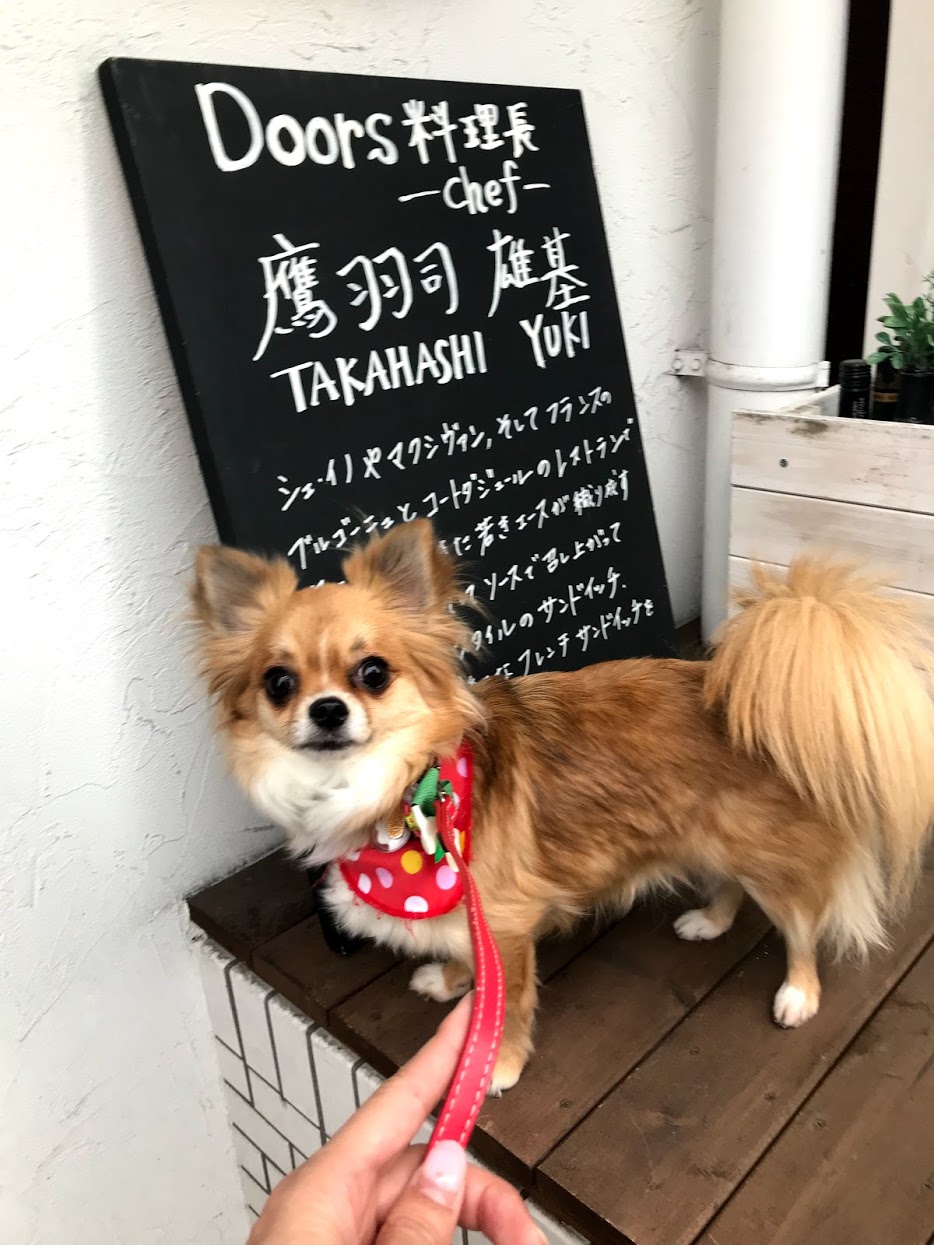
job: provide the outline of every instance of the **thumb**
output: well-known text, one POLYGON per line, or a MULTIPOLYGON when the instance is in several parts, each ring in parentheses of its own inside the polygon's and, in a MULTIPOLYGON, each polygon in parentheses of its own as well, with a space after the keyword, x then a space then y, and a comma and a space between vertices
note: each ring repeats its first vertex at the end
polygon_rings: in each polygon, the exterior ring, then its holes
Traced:
POLYGON ((376 1245, 449 1245, 457 1222, 463 1200, 467 1167, 466 1151, 454 1141, 444 1140, 434 1146, 406 1189, 392 1207, 377 1238, 376 1245))

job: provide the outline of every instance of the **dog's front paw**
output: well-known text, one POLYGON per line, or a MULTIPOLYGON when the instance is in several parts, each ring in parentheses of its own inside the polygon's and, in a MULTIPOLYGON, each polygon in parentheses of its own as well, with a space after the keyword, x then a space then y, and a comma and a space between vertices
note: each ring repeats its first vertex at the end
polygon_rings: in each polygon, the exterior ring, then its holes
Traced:
POLYGON ((421 965, 414 973, 410 982, 410 988, 423 996, 438 1002, 447 1002, 466 994, 471 981, 459 977, 449 980, 452 975, 445 970, 449 967, 439 961, 421 965))
POLYGON ((715 939, 725 932, 723 927, 719 925, 702 909, 696 909, 685 912, 674 921, 674 930, 679 938, 690 941, 702 941, 715 939))
POLYGON ((785 1028, 796 1028, 812 1018, 819 1010, 819 993, 815 991, 807 991, 786 982, 779 989, 775 997, 773 1007, 773 1017, 777 1024, 785 1028))
POLYGON ((498 1097, 507 1090, 512 1088, 518 1081, 524 1068, 527 1057, 507 1050, 501 1050, 495 1066, 492 1078, 487 1092, 489 1097, 498 1097))

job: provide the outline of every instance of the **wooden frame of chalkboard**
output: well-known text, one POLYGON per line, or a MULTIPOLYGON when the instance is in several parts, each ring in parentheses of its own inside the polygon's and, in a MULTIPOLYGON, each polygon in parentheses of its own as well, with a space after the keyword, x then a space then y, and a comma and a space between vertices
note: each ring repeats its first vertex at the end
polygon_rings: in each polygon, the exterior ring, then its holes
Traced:
POLYGON ((577 91, 113 58, 101 65, 100 79, 220 536, 226 543, 288 557, 305 585, 339 577, 342 557, 364 535, 420 514, 432 518, 443 542, 464 562, 473 595, 489 604, 493 618, 477 625, 485 655, 473 670, 518 675, 635 655, 675 653, 672 620, 581 97, 577 91))

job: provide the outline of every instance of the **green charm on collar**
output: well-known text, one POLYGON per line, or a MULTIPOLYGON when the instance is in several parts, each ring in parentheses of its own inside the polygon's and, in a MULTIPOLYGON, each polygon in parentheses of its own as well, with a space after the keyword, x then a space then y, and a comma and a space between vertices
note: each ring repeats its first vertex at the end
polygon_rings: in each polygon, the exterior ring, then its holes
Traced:
POLYGON ((436 806, 440 796, 453 797, 453 786, 447 779, 443 783, 439 783, 439 766, 433 766, 427 770, 416 786, 411 802, 413 806, 418 807, 425 817, 434 817, 436 813, 436 806))
MULTIPOLYGON (((411 802, 411 808, 417 808, 425 819, 435 819, 438 800, 444 797, 453 798, 453 788, 450 781, 439 782, 439 766, 433 766, 427 770, 416 786, 411 802)), ((439 838, 434 845, 433 859, 435 863, 440 863, 445 857, 445 849, 439 838)))

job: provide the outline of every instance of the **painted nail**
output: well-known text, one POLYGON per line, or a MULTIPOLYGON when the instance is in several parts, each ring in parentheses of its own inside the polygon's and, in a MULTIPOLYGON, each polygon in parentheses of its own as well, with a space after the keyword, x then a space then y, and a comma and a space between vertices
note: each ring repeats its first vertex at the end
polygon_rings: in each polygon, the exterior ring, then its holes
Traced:
POLYGON ((437 1203, 447 1208, 456 1206, 465 1182, 467 1162, 465 1150, 453 1140, 444 1140, 435 1145, 428 1154, 418 1174, 417 1185, 420 1191, 437 1203))

